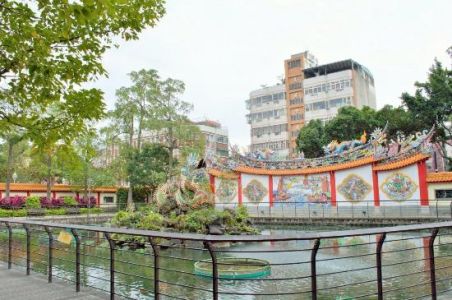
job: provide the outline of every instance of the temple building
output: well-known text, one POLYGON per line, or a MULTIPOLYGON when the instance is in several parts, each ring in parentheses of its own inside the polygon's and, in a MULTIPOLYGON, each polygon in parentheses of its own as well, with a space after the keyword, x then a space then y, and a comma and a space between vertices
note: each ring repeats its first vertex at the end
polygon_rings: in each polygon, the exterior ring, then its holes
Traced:
POLYGON ((313 208, 319 204, 323 212, 334 214, 341 207, 354 207, 365 206, 375 208, 375 214, 381 213, 380 207, 396 206, 427 213, 430 206, 450 205, 450 201, 439 201, 452 198, 452 172, 428 172, 427 161, 431 158, 433 151, 431 140, 434 130, 421 132, 401 140, 388 142, 386 138, 386 129, 376 129, 370 136, 369 140, 345 141, 341 143, 332 142, 326 147, 327 156, 310 159, 296 159, 281 161, 271 161, 254 157, 250 154, 246 156, 233 152, 231 157, 226 160, 213 157, 206 158, 212 190, 214 190, 216 205, 226 206, 246 203, 247 207, 272 208, 286 208, 286 212, 297 207, 313 208))

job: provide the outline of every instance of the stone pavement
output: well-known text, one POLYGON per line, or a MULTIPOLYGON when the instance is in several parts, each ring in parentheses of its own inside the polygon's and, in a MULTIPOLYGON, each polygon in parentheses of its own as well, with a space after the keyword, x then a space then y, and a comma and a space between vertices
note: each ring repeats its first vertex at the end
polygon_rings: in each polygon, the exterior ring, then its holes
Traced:
POLYGON ((24 270, 14 266, 10 271, 5 263, 0 263, 0 299, 15 300, 45 300, 80 299, 94 300, 103 299, 109 299, 108 295, 89 288, 82 288, 80 293, 75 292, 75 285, 54 278, 52 283, 47 283, 47 276, 41 274, 33 273, 29 276, 26 275, 24 270))

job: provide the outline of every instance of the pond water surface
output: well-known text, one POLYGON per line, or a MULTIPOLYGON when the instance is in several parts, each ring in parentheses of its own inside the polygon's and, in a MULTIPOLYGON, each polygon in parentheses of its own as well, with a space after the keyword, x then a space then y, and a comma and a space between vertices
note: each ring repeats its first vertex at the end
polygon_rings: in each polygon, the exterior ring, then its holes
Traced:
MULTIPOLYGON (((311 282, 310 275, 310 262, 313 241, 288 241, 284 242, 245 243, 226 245, 216 248, 218 257, 249 257, 268 260, 271 265, 271 275, 265 278, 241 280, 221 280, 219 287, 221 299, 310 299, 311 282)), ((377 290, 375 261, 376 235, 352 237, 322 240, 317 257, 317 282, 319 299, 375 299, 377 290)), ((430 276, 427 246, 429 231, 392 234, 387 236, 383 248, 383 271, 385 299, 398 299, 419 298, 430 293, 430 276)), ((200 277, 194 274, 194 262, 210 258, 208 251, 204 249, 202 243, 187 243, 183 248, 180 244, 161 250, 160 285, 163 299, 211 299, 212 282, 210 278, 200 277)), ((141 299, 153 299, 153 258, 151 249, 130 250, 125 248, 115 250, 115 269, 116 293, 124 298, 141 299)), ((109 291, 110 264, 108 244, 100 234, 82 232, 81 280, 84 285, 109 291)), ((435 241, 436 272, 439 293, 448 290, 452 285, 452 238, 449 232, 441 232, 435 241)), ((54 268, 53 273, 56 277, 71 281, 75 281, 75 243, 68 245, 56 242, 54 253, 54 268)), ((31 252, 33 271, 46 273, 48 241, 46 233, 40 230, 32 231, 31 252)), ((13 260, 17 268, 25 265, 25 232, 21 229, 14 229, 13 260)), ((286 227, 273 228, 262 227, 262 234, 291 234, 312 231, 322 231, 344 229, 336 227, 286 227)), ((0 237, 0 259, 5 261, 7 257, 7 239, 6 230, 2 230, 0 237)), ((58 237, 59 231, 54 231, 54 235, 58 237)))

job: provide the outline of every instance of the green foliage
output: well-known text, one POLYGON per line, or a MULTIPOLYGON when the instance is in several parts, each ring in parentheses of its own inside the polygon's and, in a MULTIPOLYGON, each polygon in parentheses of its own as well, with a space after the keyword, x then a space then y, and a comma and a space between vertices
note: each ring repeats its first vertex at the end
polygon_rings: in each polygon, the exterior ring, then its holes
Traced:
POLYGON ((62 208, 54 208, 50 209, 46 209, 45 211, 45 215, 51 216, 56 215, 65 215, 67 213, 66 209, 62 208))
POLYGON ((163 216, 157 213, 150 211, 148 211, 140 220, 138 224, 137 223, 137 228, 147 230, 156 230, 154 231, 160 230, 163 224, 164 219, 163 216))
POLYGON ((149 26, 154 26, 164 13, 163 1, 157 0, 144 2, 139 0, 121 1, 99 1, 77 2, 53 0, 51 1, 40 1, 39 4, 20 1, 9 1, 1 5, 0 18, 2 22, 0 29, 0 43, 2 50, 0 57, 0 99, 8 104, 9 109, 5 110, 0 119, 0 127, 7 127, 14 123, 28 128, 38 135, 43 128, 55 128, 47 125, 56 120, 60 130, 64 131, 66 126, 83 126, 84 119, 97 119, 103 111, 102 92, 97 89, 80 88, 83 83, 95 80, 106 72, 102 65, 102 56, 114 43, 114 38, 118 36, 125 40, 136 40, 140 32, 149 26), (55 110, 61 111, 54 114, 55 110), (43 117, 42 112, 46 112, 43 117))
POLYGON ((70 196, 65 196, 63 197, 64 203, 64 205, 67 206, 77 206, 78 204, 74 197, 70 196))
POLYGON ((324 140, 324 126, 320 120, 311 120, 308 124, 301 129, 299 135, 297 139, 297 146, 300 152, 303 152, 306 158, 313 158, 322 156, 323 154, 322 146, 326 144, 324 140))
POLYGON ((158 185, 164 183, 167 179, 169 158, 169 154, 167 149, 161 145, 157 144, 144 144, 141 151, 135 150, 130 161, 128 163, 128 170, 130 180, 133 186, 143 187, 152 192, 156 189, 158 185))
MULTIPOLYGON (((148 188, 139 186, 137 187, 133 187, 133 202, 136 203, 145 203, 148 198, 151 191, 148 188)), ((121 209, 126 207, 127 201, 127 197, 128 189, 126 188, 119 188, 117 191, 117 204, 121 209)))
POLYGON ((89 214, 87 213, 94 214, 99 214, 103 212, 102 208, 96 207, 92 208, 80 208, 80 213, 83 214, 89 214))
POLYGON ((34 208, 40 208, 41 206, 40 202, 40 198, 37 196, 29 196, 31 197, 27 197, 25 202, 25 206, 27 209, 34 208))
MULTIPOLYGON (((403 105, 412 113, 414 119, 428 127, 435 125, 437 129, 435 139, 442 144, 444 150, 446 144, 451 145, 452 132, 452 128, 445 123, 452 121, 452 70, 442 66, 440 62, 435 60, 434 65, 430 68, 427 81, 422 83, 417 81, 415 84, 416 90, 414 95, 404 92, 401 97, 403 105)), ((452 170, 452 158, 445 156, 448 161, 450 167, 452 170)), ((442 152, 447 155, 447 151, 442 152)))
POLYGON ((124 211, 120 211, 113 217, 112 222, 113 226, 121 227, 134 228, 150 230, 160 230, 164 227, 174 229, 181 232, 208 233, 208 226, 213 224, 225 226, 226 233, 232 234, 249 233, 257 233, 257 230, 249 224, 249 216, 246 207, 240 207, 235 210, 229 210, 219 211, 212 208, 204 208, 191 210, 184 214, 178 214, 174 211, 167 216, 164 216, 156 212, 155 208, 151 207, 143 208, 136 212, 124 211))
POLYGON ((185 229, 190 232, 205 233, 207 229, 206 226, 213 223, 216 220, 221 217, 221 213, 211 208, 206 209, 202 209, 193 211, 188 213, 185 218, 185 229))
POLYGON ((27 210, 25 209, 0 209, 0 217, 6 218, 11 217, 26 217, 27 215, 27 210))
POLYGON ((429 129, 427 125, 414 118, 413 114, 401 107, 394 108, 388 104, 381 109, 377 111, 365 106, 361 110, 350 106, 339 108, 338 115, 324 125, 318 120, 311 121, 304 127, 300 131, 297 141, 298 150, 304 152, 306 158, 320 157, 324 155, 322 147, 334 140, 343 141, 359 139, 365 130, 367 133, 367 139, 372 131, 378 127, 383 128, 388 123, 387 139, 396 139, 397 132, 402 132, 407 135, 411 134, 424 129, 429 129))

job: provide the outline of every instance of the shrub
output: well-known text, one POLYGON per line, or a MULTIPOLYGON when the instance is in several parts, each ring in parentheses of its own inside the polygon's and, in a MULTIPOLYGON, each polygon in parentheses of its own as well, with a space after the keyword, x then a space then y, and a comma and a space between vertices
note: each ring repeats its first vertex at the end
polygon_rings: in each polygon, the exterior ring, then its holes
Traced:
POLYGON ((32 208, 33 209, 39 208, 41 207, 40 198, 37 196, 31 196, 27 198, 25 202, 25 207, 28 209, 32 208))
POLYGON ((45 214, 48 215, 64 215, 66 214, 66 210, 63 208, 54 208, 52 209, 46 209, 46 210, 45 214))
POLYGON ((15 195, 17 196, 10 196, 9 199, 3 198, 0 201, 0 207, 5 208, 20 208, 24 206, 25 202, 25 197, 15 195))
POLYGON ((164 219, 163 216, 158 213, 148 211, 147 215, 146 215, 142 217, 137 225, 138 229, 151 230, 156 230, 156 231, 160 230, 163 224, 164 219))
POLYGON ((12 217, 12 212, 14 211, 5 209, 0 209, 0 217, 5 218, 12 217))
POLYGON ((50 199, 45 196, 44 196, 40 198, 41 207, 46 208, 58 208, 64 206, 64 199, 60 197, 61 198, 50 198, 50 199))
POLYGON ((96 198, 93 196, 89 197, 86 197, 78 198, 77 201, 80 207, 95 207, 97 203, 96 198))
POLYGON ((63 199, 64 205, 68 207, 75 206, 79 205, 78 204, 78 203, 74 197, 68 196, 64 196, 63 199))
POLYGON ((16 210, 12 210, 12 217, 26 217, 27 215, 27 211, 24 209, 18 209, 16 210))

